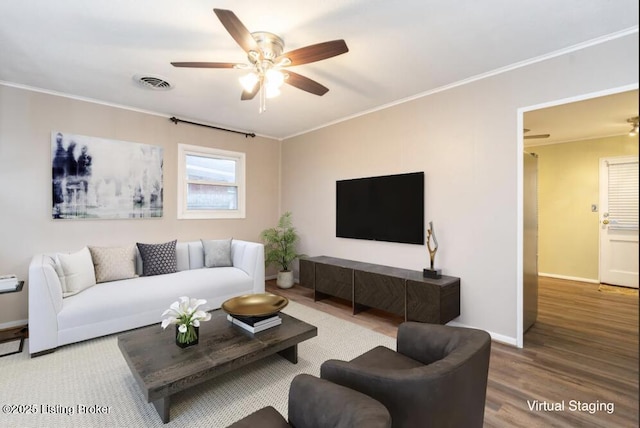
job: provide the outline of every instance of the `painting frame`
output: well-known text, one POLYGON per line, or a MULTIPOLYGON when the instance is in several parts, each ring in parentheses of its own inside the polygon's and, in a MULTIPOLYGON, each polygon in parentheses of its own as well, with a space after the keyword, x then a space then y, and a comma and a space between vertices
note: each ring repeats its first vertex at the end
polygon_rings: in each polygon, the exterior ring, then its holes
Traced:
POLYGON ((163 214, 163 150, 161 146, 67 133, 53 130, 51 134, 52 200, 52 220, 125 219, 138 219, 161 218, 163 214))

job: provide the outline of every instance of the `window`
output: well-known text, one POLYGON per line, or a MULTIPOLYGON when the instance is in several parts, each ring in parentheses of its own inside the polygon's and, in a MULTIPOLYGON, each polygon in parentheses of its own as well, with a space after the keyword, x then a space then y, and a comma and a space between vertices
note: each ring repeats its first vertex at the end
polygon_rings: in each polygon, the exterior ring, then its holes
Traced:
POLYGON ((179 144, 178 149, 178 219, 187 219, 245 218, 245 154, 205 147, 179 144))

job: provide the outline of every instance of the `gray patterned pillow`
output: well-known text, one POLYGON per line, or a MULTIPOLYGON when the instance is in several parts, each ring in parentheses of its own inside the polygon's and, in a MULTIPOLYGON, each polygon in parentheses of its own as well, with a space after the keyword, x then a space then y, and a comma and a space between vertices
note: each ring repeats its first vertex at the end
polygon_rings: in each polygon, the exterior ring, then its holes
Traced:
POLYGON ((136 254, 134 245, 130 245, 126 247, 89 247, 95 270, 96 283, 99 283, 135 277, 135 264, 136 254))
POLYGON ((204 252, 204 261, 205 267, 211 268, 212 267, 229 267, 233 265, 232 263, 231 252, 232 238, 224 240, 201 240, 204 252))
POLYGON ((177 272, 177 264, 176 247, 177 239, 169 242, 161 244, 148 244, 138 243, 136 244, 141 255, 143 268, 143 276, 151 276, 177 272))

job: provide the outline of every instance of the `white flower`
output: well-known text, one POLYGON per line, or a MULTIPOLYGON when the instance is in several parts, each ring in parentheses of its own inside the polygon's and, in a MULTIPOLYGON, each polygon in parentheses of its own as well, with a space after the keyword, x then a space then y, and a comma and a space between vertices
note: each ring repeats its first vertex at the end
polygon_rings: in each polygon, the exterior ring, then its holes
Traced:
POLYGON ((162 324, 162 328, 165 329, 168 325, 177 323, 177 319, 175 317, 171 316, 164 319, 163 318, 162 324))
POLYGON ((161 326, 164 330, 168 325, 177 324, 180 332, 184 334, 187 330, 187 326, 192 325, 195 327, 199 327, 201 321, 207 321, 211 319, 211 314, 202 310, 198 310, 199 307, 206 304, 206 300, 200 299, 190 298, 186 296, 181 296, 178 301, 172 303, 169 308, 162 313, 163 320, 161 326))
POLYGON ((211 316, 211 314, 210 313, 199 310, 194 313, 193 318, 202 321, 206 321, 210 320, 211 316))

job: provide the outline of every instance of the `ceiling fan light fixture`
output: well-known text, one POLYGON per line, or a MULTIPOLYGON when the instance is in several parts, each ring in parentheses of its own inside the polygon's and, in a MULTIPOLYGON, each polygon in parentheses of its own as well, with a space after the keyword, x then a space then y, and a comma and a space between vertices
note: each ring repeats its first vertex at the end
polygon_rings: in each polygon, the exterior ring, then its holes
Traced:
POLYGON ((279 88, 278 87, 270 86, 265 86, 264 90, 266 91, 266 98, 274 98, 280 95, 281 92, 279 88))
POLYGON ((281 71, 271 68, 266 71, 265 75, 265 79, 267 88, 274 88, 279 89, 284 83, 285 78, 283 73, 281 71))
POLYGON ((280 93, 280 87, 286 83, 296 88, 318 96, 324 95, 329 89, 313 80, 293 72, 284 73, 280 68, 296 65, 308 64, 341 55, 349 51, 345 41, 341 39, 318 43, 295 49, 284 53, 284 42, 282 38, 275 34, 268 32, 250 32, 231 10, 220 9, 214 8, 214 12, 229 34, 243 50, 247 54, 248 64, 240 64, 228 62, 170 62, 175 67, 207 68, 216 69, 234 69, 247 70, 248 74, 238 79, 244 90, 239 99, 244 100, 252 100, 257 94, 260 100, 259 109, 260 114, 266 110, 266 98, 276 96, 280 93))
POLYGON ((292 61, 287 57, 281 57, 281 58, 277 60, 274 64, 275 67, 286 67, 290 65, 291 65, 292 61))
POLYGON ((260 60, 260 53, 252 50, 248 52, 248 59, 249 59, 251 63, 255 64, 256 63, 260 60))
POLYGON ((240 77, 239 81, 241 85, 245 91, 250 92, 252 91, 259 80, 259 76, 254 72, 252 72, 248 74, 240 77))

